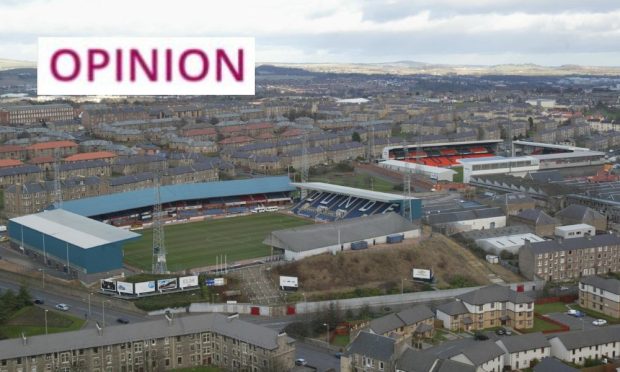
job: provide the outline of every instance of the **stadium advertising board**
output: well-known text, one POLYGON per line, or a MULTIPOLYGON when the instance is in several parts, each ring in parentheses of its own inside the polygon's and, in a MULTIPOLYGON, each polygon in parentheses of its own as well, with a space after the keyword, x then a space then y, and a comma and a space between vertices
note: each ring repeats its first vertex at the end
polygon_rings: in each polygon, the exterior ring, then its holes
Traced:
POLYGON ((108 280, 104 279, 105 280, 101 280, 101 288, 102 290, 111 291, 116 291, 116 282, 112 280, 108 280))
POLYGON ((215 278, 213 279, 206 279, 204 284, 210 287, 213 286, 223 286, 226 284, 225 279, 226 278, 215 278))
POLYGON ((117 289, 118 293, 134 294, 132 293, 134 293, 133 288, 134 290, 134 286, 133 283, 123 282, 118 281, 116 284, 117 284, 117 289))
POLYGON ((137 294, 154 292, 155 290, 155 281, 146 281, 148 282, 143 282, 135 283, 135 293, 137 294))
POLYGON ((280 276, 279 279, 281 289, 295 289, 295 291, 298 287, 298 279, 297 277, 285 276, 280 276))
POLYGON ((418 269, 414 268, 412 272, 413 279, 424 280, 431 280, 432 278, 432 271, 427 269, 418 269))
POLYGON ((159 291, 176 289, 177 287, 177 278, 172 278, 168 279, 161 279, 157 281, 157 288, 159 291))
POLYGON ((198 286, 198 276, 188 276, 184 277, 180 277, 179 280, 179 287, 182 288, 197 286, 198 286))

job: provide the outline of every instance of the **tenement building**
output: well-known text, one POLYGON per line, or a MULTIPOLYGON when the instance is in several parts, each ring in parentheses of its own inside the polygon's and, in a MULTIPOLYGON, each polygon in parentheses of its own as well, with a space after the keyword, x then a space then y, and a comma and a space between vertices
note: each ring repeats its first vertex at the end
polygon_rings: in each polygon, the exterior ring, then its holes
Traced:
POLYGON ((13 339, 0 341, 0 372, 33 371, 85 371, 102 372, 157 371, 211 365, 234 371, 287 371, 293 367, 295 352, 294 340, 286 335, 262 326, 240 320, 237 315, 206 314, 172 319, 163 319, 118 326, 13 339))
POLYGON ((586 275, 604 274, 610 272, 620 272, 620 237, 615 234, 603 234, 601 235, 589 236, 580 238, 551 240, 533 243, 527 242, 519 251, 519 267, 522 274, 529 279, 538 278, 551 281, 566 281, 576 279, 586 275))

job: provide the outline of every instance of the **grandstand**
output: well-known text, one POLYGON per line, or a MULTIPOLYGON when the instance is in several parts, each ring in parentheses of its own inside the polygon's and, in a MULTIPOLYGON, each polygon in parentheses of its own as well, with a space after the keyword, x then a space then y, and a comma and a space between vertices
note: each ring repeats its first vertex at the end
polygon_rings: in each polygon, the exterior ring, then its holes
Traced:
POLYGON ((360 189, 318 182, 310 182, 308 183, 293 183, 292 185, 300 189, 308 190, 308 196, 300 201, 292 208, 292 212, 301 216, 327 222, 345 219, 395 212, 411 220, 418 220, 421 216, 421 200, 417 198, 394 194, 360 189))
MULTIPOLYGON (((161 197, 163 210, 167 213, 166 221, 179 220, 199 220, 209 216, 237 214, 247 213, 259 206, 265 207, 272 206, 284 206, 291 203, 291 192, 295 190, 287 176, 278 176, 240 180, 161 186, 161 197)), ((139 226, 151 223, 155 193, 153 187, 139 190, 105 195, 63 202, 63 208, 74 213, 118 226, 139 226)))
POLYGON ((439 167, 445 167, 460 166, 459 159, 466 159, 492 157, 496 155, 497 146, 502 140, 484 140, 480 141, 451 142, 443 143, 436 143, 400 146, 388 146, 383 149, 382 160, 398 160, 408 162, 417 162, 426 166, 439 167))

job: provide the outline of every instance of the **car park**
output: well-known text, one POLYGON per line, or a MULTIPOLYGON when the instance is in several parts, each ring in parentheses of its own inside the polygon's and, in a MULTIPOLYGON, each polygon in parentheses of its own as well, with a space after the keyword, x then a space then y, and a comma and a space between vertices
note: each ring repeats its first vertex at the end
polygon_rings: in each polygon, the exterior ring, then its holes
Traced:
POLYGON ((602 326, 607 324, 607 321, 603 319, 597 319, 593 321, 592 324, 596 326, 602 326))
POLYGON ((56 309, 63 311, 67 311, 71 308, 69 306, 63 303, 60 303, 55 306, 56 309))

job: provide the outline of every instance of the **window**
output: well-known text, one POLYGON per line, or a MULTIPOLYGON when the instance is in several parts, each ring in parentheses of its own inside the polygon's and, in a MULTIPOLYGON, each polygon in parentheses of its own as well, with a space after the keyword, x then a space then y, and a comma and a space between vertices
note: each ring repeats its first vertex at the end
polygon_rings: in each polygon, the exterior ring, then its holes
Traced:
POLYGON ((178 357, 177 360, 177 364, 182 364, 182 357, 178 357))

